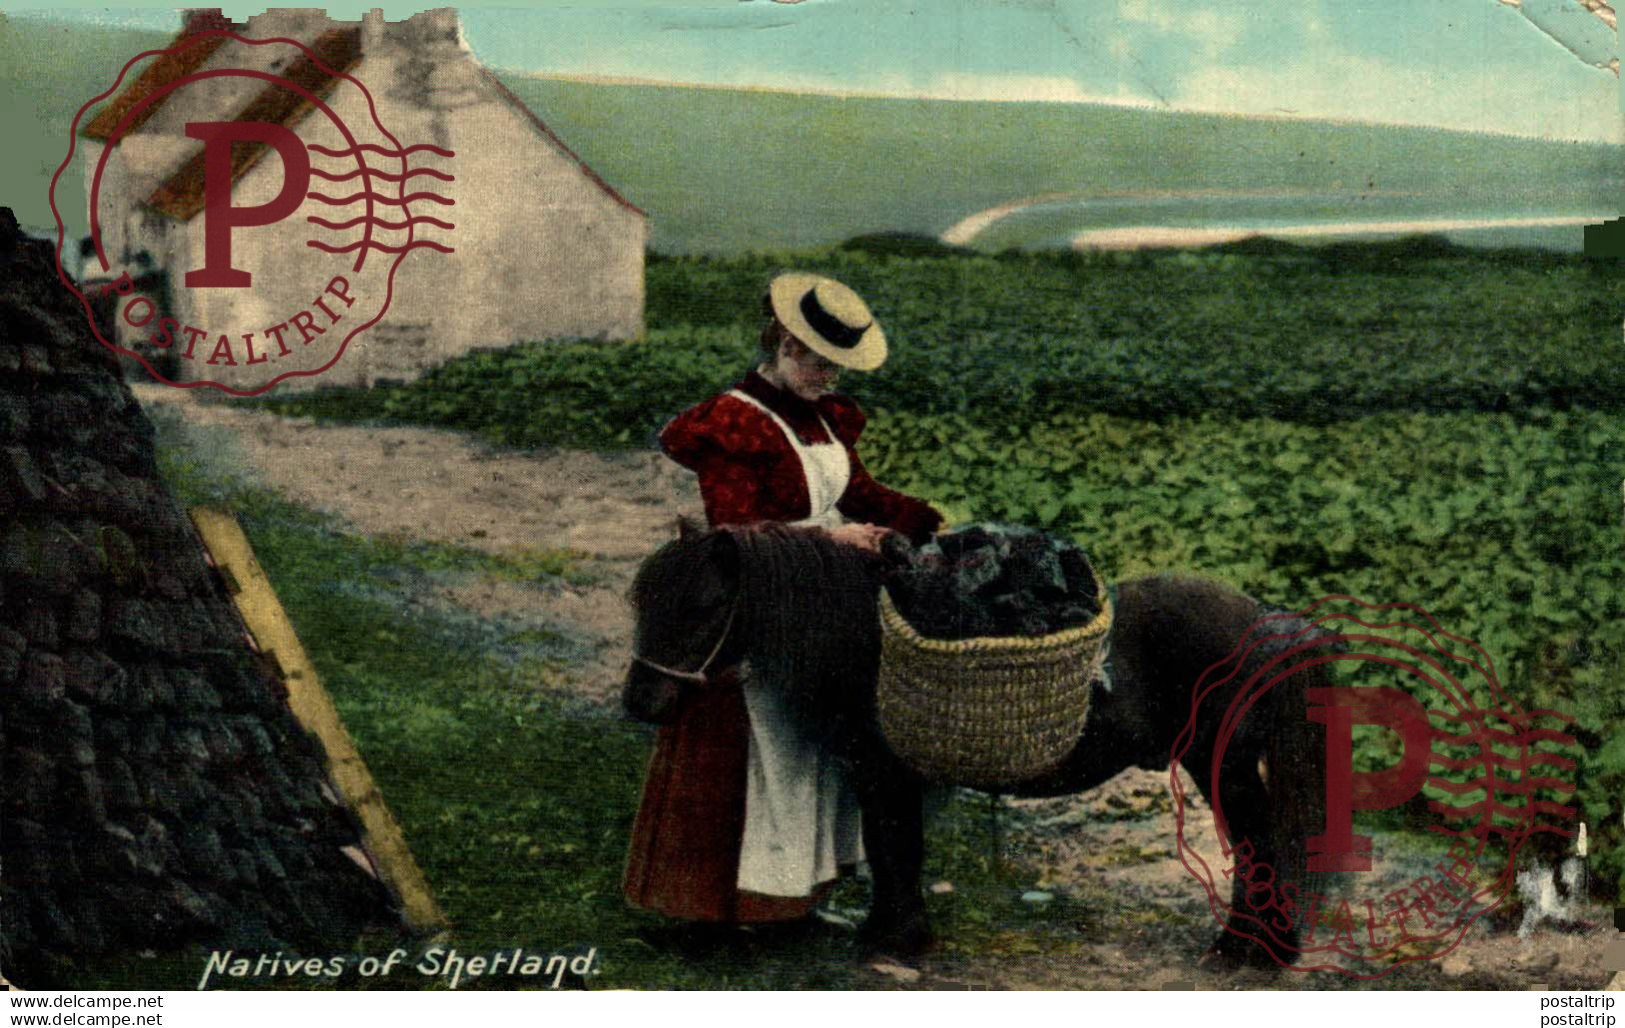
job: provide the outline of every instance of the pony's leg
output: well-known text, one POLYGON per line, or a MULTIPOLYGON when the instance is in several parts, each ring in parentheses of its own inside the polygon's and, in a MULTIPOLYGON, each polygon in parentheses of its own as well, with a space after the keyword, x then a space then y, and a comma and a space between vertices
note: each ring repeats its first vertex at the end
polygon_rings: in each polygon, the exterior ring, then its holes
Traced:
POLYGON ((1299 940, 1298 922, 1269 907, 1262 885, 1287 869, 1276 850, 1270 793, 1258 770, 1258 755, 1249 748, 1235 747, 1241 752, 1228 752, 1221 766, 1217 803, 1213 794, 1211 754, 1188 754, 1181 762, 1210 806, 1223 812, 1230 867, 1249 870, 1250 874, 1230 873, 1232 887, 1229 905, 1231 915, 1201 961, 1203 966, 1228 968, 1245 965, 1274 967, 1292 963, 1299 940), (1249 902, 1249 887, 1253 888, 1252 898, 1259 906, 1249 902))
POLYGON ((860 937, 865 950, 910 958, 923 952, 931 946, 932 936, 920 888, 924 843, 924 783, 887 752, 854 762, 853 783, 862 812, 863 841, 872 877, 872 904, 860 937))

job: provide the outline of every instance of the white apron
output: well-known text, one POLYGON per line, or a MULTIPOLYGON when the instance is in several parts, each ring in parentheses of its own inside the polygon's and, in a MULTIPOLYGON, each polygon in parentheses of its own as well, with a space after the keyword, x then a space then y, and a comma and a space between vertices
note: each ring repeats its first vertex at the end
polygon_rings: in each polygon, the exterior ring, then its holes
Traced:
MULTIPOLYGON (((810 895, 818 885, 836 877, 840 864, 854 864, 862 859, 860 811, 839 762, 815 743, 805 725, 797 722, 789 703, 774 684, 757 681, 747 668, 742 683, 750 723, 745 821, 737 885, 742 890, 772 896, 801 897, 810 895)), ((749 395, 735 389, 729 394, 758 408, 775 422, 801 461, 809 495, 810 517, 793 524, 834 528, 845 521, 835 507, 851 477, 849 456, 827 423, 820 419, 830 443, 806 445, 776 413, 749 395)))

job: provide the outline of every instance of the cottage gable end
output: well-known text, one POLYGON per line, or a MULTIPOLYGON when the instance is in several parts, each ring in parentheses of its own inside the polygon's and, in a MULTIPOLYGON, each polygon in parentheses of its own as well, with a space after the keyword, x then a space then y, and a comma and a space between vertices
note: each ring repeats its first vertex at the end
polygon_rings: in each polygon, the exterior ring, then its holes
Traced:
MULTIPOLYGON (((203 210, 204 158, 201 145, 185 136, 185 122, 196 120, 262 121, 296 129, 316 107, 304 96, 258 78, 230 76, 189 85, 186 99, 174 102, 175 93, 162 91, 191 73, 223 69, 253 69, 288 79, 321 100, 329 95, 352 73, 373 88, 384 84, 360 66, 368 55, 392 58, 398 66, 379 103, 388 112, 434 107, 434 80, 447 77, 437 64, 468 62, 486 87, 512 107, 543 140, 563 154, 589 181, 613 201, 643 217, 647 215, 602 178, 466 48, 455 11, 449 8, 425 12, 399 23, 385 23, 376 10, 361 22, 337 22, 312 9, 273 9, 239 26, 215 11, 195 11, 173 45, 195 41, 177 53, 156 58, 136 80, 104 108, 82 133, 86 138, 112 144, 127 143, 137 134, 164 137, 160 148, 164 153, 185 155, 158 173, 144 202, 148 207, 185 222, 203 210), (288 38, 302 42, 312 53, 289 60, 285 48, 258 47, 231 37, 232 32, 249 39, 288 38), (120 123, 153 94, 162 94, 135 113, 120 139, 114 139, 120 123)), ((265 155, 264 145, 240 143, 233 152, 232 180, 235 184, 265 155)), ((151 169, 151 160, 136 160, 136 166, 151 169)))
MULTIPOLYGON (((376 11, 357 22, 334 21, 318 10, 274 9, 238 27, 194 19, 179 39, 212 45, 204 60, 171 61, 121 94, 84 156, 87 177, 98 176, 92 221, 109 258, 108 277, 139 266, 143 296, 180 326, 194 326, 213 346, 152 352, 174 381, 219 381, 233 389, 256 389, 279 373, 287 389, 404 380, 470 349, 546 339, 628 339, 642 334, 647 215, 600 177, 473 54, 464 41, 456 11, 444 8, 391 24, 376 11), (239 226, 230 236, 232 265, 254 275, 253 289, 189 286, 184 277, 207 263, 206 160, 202 141, 185 135, 190 121, 268 122, 293 130, 311 159, 301 205, 268 224, 239 226), (219 339, 263 341, 311 302, 311 276, 288 272, 329 255, 368 251, 391 278, 373 288, 346 272, 350 286, 375 297, 388 296, 387 309, 349 341, 336 365, 327 338, 252 365, 231 362, 219 339), (299 84, 304 94, 258 76, 223 75, 164 93, 190 70, 257 71, 299 84), (253 44, 268 39, 297 40, 309 53, 283 43, 253 44), (320 374, 287 379, 286 374, 321 369, 320 374)), ((290 182, 281 159, 262 143, 232 147, 230 204, 243 210, 279 203, 290 182)), ((120 346, 147 347, 151 333, 113 321, 120 346)), ((333 263, 330 275, 355 262, 347 257, 333 263)))

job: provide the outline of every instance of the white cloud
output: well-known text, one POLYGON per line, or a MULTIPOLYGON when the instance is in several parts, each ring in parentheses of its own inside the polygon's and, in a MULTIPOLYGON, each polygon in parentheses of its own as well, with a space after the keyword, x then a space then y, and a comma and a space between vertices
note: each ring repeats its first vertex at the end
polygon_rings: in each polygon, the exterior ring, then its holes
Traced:
POLYGON ((891 98, 972 101, 1080 103, 1153 108, 1161 106, 1121 86, 1114 92, 1089 92, 1066 76, 980 74, 956 72, 942 73, 923 79, 896 73, 866 75, 862 80, 776 71, 772 73, 744 71, 703 80, 669 76, 628 75, 615 72, 540 71, 527 73, 540 77, 606 83, 691 86, 700 88, 753 90, 840 96, 875 96, 891 98))
POLYGON ((855 84, 853 80, 781 73, 771 76, 771 87, 798 91, 843 94, 861 93, 896 97, 932 99, 1112 104, 1151 107, 1152 103, 1123 86, 1111 93, 1087 91, 1071 78, 1059 75, 1002 75, 952 71, 939 73, 923 79, 900 74, 868 75, 855 84))
POLYGON ((1449 75, 1431 69, 1342 53, 1316 53, 1294 63, 1269 66, 1203 67, 1181 78, 1170 97, 1176 107, 1197 110, 1386 122, 1563 139, 1620 141, 1619 123, 1599 119, 1596 112, 1615 110, 1618 85, 1612 77, 1599 75, 1564 103, 1552 104, 1549 97, 1534 97, 1537 81, 1520 87, 1520 79, 1529 76, 1527 69, 1483 67, 1468 75, 1449 75))
POLYGON ((1139 106, 1150 106, 1149 102, 1133 94, 1124 86, 1113 94, 1089 93, 1075 81, 1064 76, 1026 75, 989 75, 959 72, 949 72, 936 75, 917 91, 919 95, 949 99, 1133 104, 1139 106))
POLYGON ((1241 18, 1235 13, 1211 9, 1177 10, 1161 0, 1120 0, 1118 11, 1123 22, 1149 27, 1165 33, 1187 36, 1198 44, 1206 56, 1212 57, 1234 46, 1241 38, 1244 26, 1241 18))
POLYGON ((1241 37, 1243 26, 1241 19, 1233 14, 1210 10, 1192 12, 1183 19, 1184 30, 1214 50, 1224 50, 1234 45, 1241 37))

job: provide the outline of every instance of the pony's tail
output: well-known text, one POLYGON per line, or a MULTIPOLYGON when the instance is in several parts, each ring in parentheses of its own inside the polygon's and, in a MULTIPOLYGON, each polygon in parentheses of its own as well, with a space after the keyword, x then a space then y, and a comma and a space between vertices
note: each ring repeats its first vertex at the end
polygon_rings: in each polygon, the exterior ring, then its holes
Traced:
MULTIPOLYGON (((1309 838, 1325 831, 1327 769, 1324 726, 1308 719, 1308 689, 1334 685, 1329 664, 1317 664, 1294 673, 1276 688, 1272 730, 1266 754, 1267 789, 1270 799, 1273 850, 1280 864, 1278 881, 1296 886, 1295 937, 1285 940, 1301 952, 1315 935, 1308 918, 1325 905, 1312 897, 1324 894, 1335 884, 1335 875, 1308 870, 1309 838)), ((1346 643, 1328 640, 1298 658, 1347 650, 1346 643)), ((1318 629, 1310 629, 1293 641, 1297 642, 1327 635, 1318 629)))

